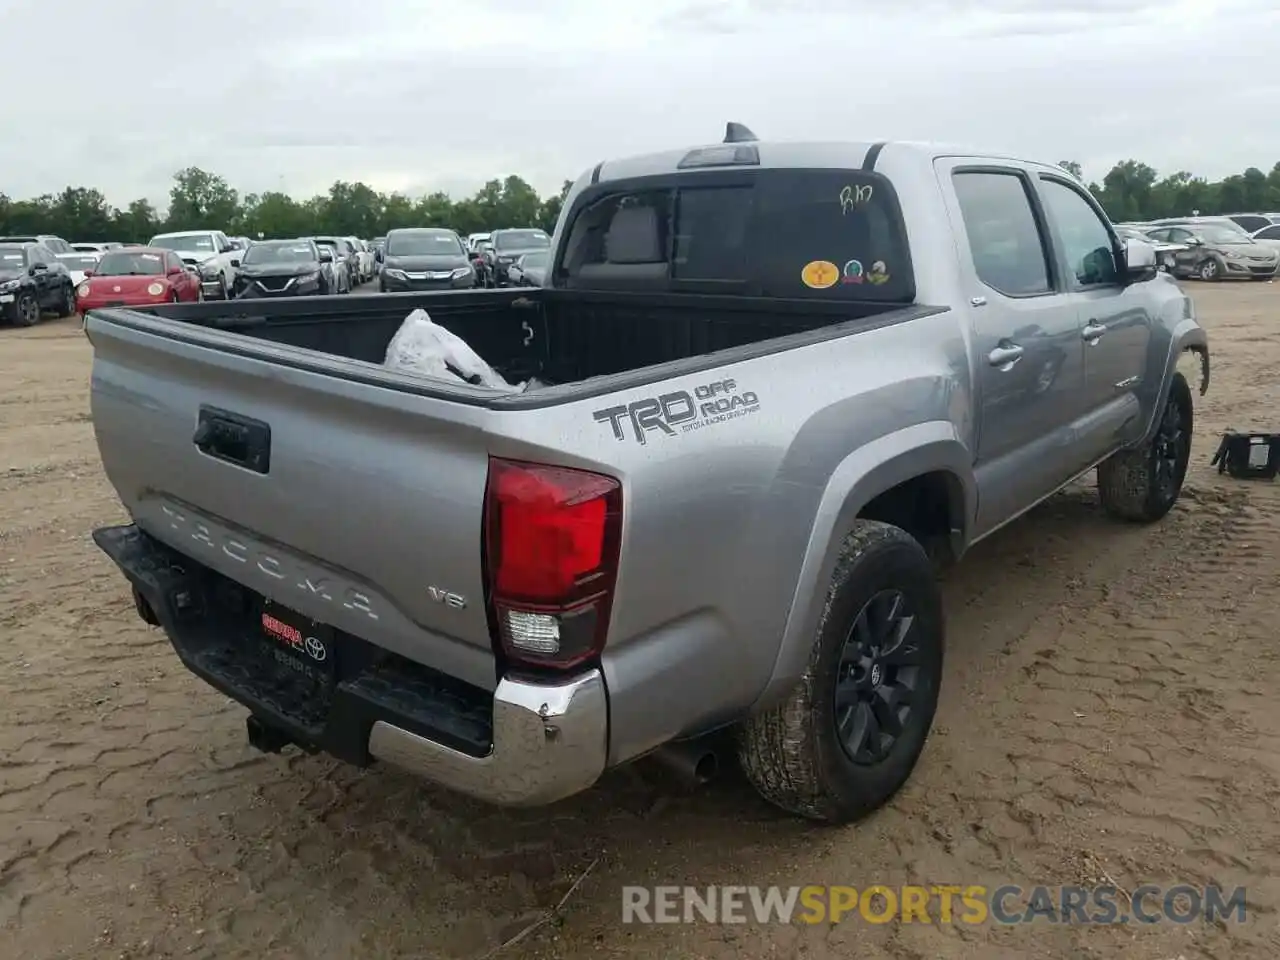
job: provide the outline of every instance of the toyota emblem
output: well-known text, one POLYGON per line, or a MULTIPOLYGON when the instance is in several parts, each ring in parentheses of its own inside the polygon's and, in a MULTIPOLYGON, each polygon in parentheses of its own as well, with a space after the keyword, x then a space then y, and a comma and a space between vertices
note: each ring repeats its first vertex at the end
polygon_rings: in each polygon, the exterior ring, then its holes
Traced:
POLYGON ((316 637, 311 636, 307 636, 304 641, 304 647, 308 655, 315 661, 325 661, 327 653, 324 643, 316 637))

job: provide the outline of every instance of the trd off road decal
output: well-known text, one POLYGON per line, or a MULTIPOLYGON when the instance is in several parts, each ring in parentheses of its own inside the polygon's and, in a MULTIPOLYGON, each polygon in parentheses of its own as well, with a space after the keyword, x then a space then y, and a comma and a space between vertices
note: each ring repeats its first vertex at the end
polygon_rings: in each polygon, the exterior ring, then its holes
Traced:
POLYGON ((649 434, 673 436, 698 430, 757 412, 761 408, 757 393, 740 389, 734 380, 726 379, 695 387, 693 391, 675 391, 595 411, 592 416, 596 422, 608 424, 616 440, 621 441, 630 437, 642 445, 647 444, 649 434))

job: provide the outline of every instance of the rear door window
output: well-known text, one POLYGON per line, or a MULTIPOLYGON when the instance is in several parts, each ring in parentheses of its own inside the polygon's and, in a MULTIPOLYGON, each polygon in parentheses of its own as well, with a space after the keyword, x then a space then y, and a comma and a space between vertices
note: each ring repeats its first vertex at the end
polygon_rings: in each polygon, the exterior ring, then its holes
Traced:
POLYGON ((964 171, 953 174, 953 182, 968 239, 974 267, 978 277, 985 285, 1008 297, 1022 297, 1046 294, 1053 290, 1048 256, 1024 177, 1016 171, 964 171))

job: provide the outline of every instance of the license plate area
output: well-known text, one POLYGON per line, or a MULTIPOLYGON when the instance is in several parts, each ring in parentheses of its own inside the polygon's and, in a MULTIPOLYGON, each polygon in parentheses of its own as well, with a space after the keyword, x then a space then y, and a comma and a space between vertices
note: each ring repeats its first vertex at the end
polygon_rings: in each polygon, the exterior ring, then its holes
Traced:
POLYGON ((263 654, 281 668, 294 674, 301 683, 315 686, 317 694, 326 693, 332 688, 336 671, 336 646, 334 629, 269 600, 265 600, 258 619, 259 639, 263 654))

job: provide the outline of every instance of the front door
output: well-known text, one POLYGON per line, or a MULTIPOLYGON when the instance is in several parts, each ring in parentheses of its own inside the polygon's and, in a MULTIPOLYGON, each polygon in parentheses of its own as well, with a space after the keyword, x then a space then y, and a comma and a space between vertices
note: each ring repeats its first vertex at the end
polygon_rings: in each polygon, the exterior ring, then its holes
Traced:
POLYGON ((998 521, 1021 512, 1084 468, 1072 424, 1083 412, 1084 371, 1079 306, 1056 269, 1029 173, 1022 167, 940 160, 940 172, 951 184, 947 199, 961 254, 961 267, 969 297, 979 415, 976 459, 980 496, 976 535, 986 534, 998 521))

